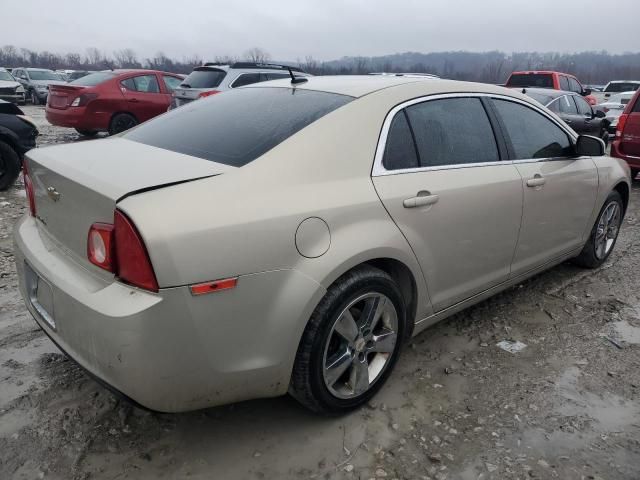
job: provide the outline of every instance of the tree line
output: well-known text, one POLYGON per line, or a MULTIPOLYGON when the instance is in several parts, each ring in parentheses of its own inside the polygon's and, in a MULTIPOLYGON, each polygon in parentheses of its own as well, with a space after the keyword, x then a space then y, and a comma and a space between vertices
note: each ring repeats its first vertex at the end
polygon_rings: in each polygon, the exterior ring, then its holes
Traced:
MULTIPOLYGON (((555 53, 523 52, 508 54, 498 51, 478 52, 454 51, 427 53, 409 52, 373 57, 346 57, 330 61, 320 61, 308 56, 289 63, 315 75, 333 75, 364 74, 372 72, 410 72, 435 74, 444 78, 493 83, 504 83, 511 72, 519 70, 556 70, 576 75, 583 83, 602 84, 615 79, 640 79, 640 53, 611 54, 607 52, 555 53)), ((180 73, 188 73, 196 66, 208 61, 226 63, 241 61, 267 62, 272 60, 271 54, 256 46, 240 56, 216 55, 204 59, 196 55, 179 59, 171 58, 161 52, 151 57, 141 58, 130 48, 115 51, 108 53, 95 48, 87 48, 84 54, 76 53, 63 54, 46 51, 38 51, 7 45, 0 48, 0 66, 13 67, 24 66, 55 69, 99 70, 121 68, 147 68, 180 73)))

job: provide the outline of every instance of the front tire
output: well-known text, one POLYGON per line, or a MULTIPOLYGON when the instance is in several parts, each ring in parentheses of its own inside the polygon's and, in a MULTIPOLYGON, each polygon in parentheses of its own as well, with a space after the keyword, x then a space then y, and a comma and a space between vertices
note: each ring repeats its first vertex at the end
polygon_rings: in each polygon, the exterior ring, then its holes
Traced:
POLYGON ((302 337, 296 357, 289 391, 291 395, 306 407, 315 412, 327 414, 340 414, 356 408, 369 400, 382 387, 392 370, 400 353, 406 328, 406 309, 401 292, 392 278, 382 270, 369 266, 360 266, 342 276, 330 287, 312 315, 302 337))
POLYGON ((593 227, 588 240, 579 256, 574 259, 574 263, 582 267, 592 269, 600 267, 608 258, 615 246, 624 214, 624 205, 621 196, 617 191, 613 191, 608 196, 601 210, 593 227))
POLYGON ((123 132, 137 125, 138 123, 137 119, 133 115, 126 113, 120 113, 115 115, 111 120, 108 131, 110 135, 115 135, 123 132))
POLYGON ((98 131, 94 130, 89 130, 75 128, 76 132, 83 136, 90 137, 95 137, 98 133, 98 131))
POLYGON ((0 191, 3 191, 9 188, 15 181, 20 173, 21 165, 20 159, 16 151, 8 144, 0 140, 0 191))
POLYGON ((31 101, 33 105, 40 105, 40 100, 35 90, 32 90, 30 94, 31 101))

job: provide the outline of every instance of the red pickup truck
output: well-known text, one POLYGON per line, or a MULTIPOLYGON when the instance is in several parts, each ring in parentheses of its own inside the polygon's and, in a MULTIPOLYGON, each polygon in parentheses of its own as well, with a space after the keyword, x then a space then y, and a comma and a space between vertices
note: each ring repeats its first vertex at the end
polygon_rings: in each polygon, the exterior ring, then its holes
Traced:
POLYGON ((558 90, 574 92, 584 96, 591 106, 596 105, 597 101, 590 89, 586 89, 575 76, 561 72, 549 71, 518 71, 512 73, 504 86, 511 88, 522 88, 527 87, 546 88, 558 90))
POLYGON ((615 138, 612 144, 611 151, 611 155, 625 160, 629 165, 631 169, 632 179, 636 178, 640 172, 640 90, 638 90, 626 106, 623 113, 619 118, 615 138))

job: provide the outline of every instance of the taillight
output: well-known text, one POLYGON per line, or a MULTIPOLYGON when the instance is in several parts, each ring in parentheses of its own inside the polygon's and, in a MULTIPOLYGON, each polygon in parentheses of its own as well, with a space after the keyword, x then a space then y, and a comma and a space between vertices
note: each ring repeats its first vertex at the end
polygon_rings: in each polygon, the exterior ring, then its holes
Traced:
POLYGON ((23 162, 23 173, 26 195, 28 199, 29 208, 31 216, 36 217, 36 208, 34 191, 33 186, 28 167, 28 162, 26 157, 23 162))
POLYGON ((114 218, 116 254, 118 268, 117 275, 124 281, 138 287, 153 291, 158 291, 158 285, 148 253, 140 235, 133 223, 120 211, 116 210, 114 218))
POLYGON ((75 98, 70 105, 74 107, 87 105, 89 102, 97 98, 99 94, 93 93, 84 93, 75 98))
POLYGON ((222 92, 217 90, 213 90, 209 91, 202 92, 199 94, 199 98, 202 98, 217 94, 222 92))
POLYGON ((87 245, 88 258, 90 262, 99 267, 111 272, 115 273, 116 264, 114 244, 114 225, 102 223, 94 223, 90 228, 87 245))
POLYGON ((616 135, 615 133, 616 138, 621 138, 623 134, 626 123, 629 116, 629 114, 623 114, 619 117, 616 131, 616 135))
POLYGON ((114 224, 94 223, 89 230, 88 243, 88 257, 91 263, 113 273, 122 281, 137 287, 157 292, 159 288, 149 256, 141 236, 133 223, 120 211, 116 210, 114 214, 114 224))

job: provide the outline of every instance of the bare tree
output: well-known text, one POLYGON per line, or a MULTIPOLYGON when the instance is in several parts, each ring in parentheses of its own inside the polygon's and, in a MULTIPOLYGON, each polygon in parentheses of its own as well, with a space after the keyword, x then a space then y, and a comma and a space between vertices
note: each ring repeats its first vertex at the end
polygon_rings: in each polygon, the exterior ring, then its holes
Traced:
POLYGON ((141 65, 137 58, 135 51, 129 48, 124 49, 120 50, 114 52, 114 57, 116 65, 121 68, 140 68, 141 65))
POLYGON ((258 47, 254 47, 244 53, 244 58, 248 61, 258 63, 263 63, 267 62, 272 59, 270 54, 264 50, 258 47))

